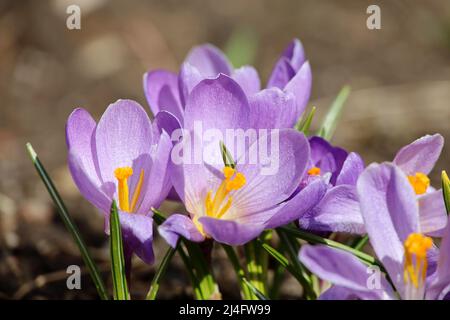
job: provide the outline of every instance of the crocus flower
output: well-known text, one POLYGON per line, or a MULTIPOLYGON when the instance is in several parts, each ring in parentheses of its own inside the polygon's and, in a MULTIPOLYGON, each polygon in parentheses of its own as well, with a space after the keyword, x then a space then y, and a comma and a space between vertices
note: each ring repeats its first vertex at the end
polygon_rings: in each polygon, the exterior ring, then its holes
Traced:
POLYGON ((326 232, 346 232, 356 234, 361 234, 365 232, 364 225, 356 192, 356 182, 360 174, 364 169, 364 162, 360 156, 354 152, 349 153, 340 147, 335 147, 321 137, 314 136, 309 139, 311 151, 311 155, 308 167, 307 174, 301 183, 300 188, 318 180, 325 184, 327 190, 320 202, 310 210, 302 215, 299 220, 299 226, 308 230, 326 232))
MULTIPOLYGON (((355 153, 348 153, 343 149, 331 146, 326 140, 314 136, 310 139, 311 151, 311 161, 308 172, 309 176, 302 184, 306 184, 319 176, 329 180, 329 189, 321 202, 309 212, 305 213, 299 220, 301 228, 318 231, 347 232, 357 234, 365 233, 364 223, 360 212, 358 199, 355 187, 358 177, 364 168, 364 164, 360 156, 355 153)), ((393 163, 397 166, 407 175, 411 185, 417 195, 421 228, 422 232, 428 235, 439 237, 441 236, 447 220, 447 216, 444 204, 442 200, 442 190, 437 190, 430 186, 430 181, 427 175, 433 168, 443 148, 443 137, 439 134, 423 136, 401 149, 394 158, 393 163)))
POLYGON ((419 205, 420 220, 422 231, 427 234, 432 236, 441 237, 447 219, 447 215, 442 196, 442 190, 437 190, 430 186, 430 181, 428 175, 434 167, 442 151, 444 143, 443 137, 439 134, 424 136, 405 146, 399 150, 392 162, 401 169, 407 176, 416 194, 419 205))
MULTIPOLYGON (((179 164, 173 163, 171 167, 171 181, 190 215, 172 214, 158 230, 171 246, 175 246, 180 235, 190 240, 200 242, 207 238, 211 238, 219 242, 234 245, 246 243, 259 235, 264 229, 278 226, 294 220, 317 201, 316 194, 321 185, 313 184, 287 201, 294 192, 304 175, 309 157, 309 145, 304 135, 292 129, 283 129, 278 131, 279 150, 272 150, 272 156, 277 157, 278 167, 270 174, 263 174, 265 165, 260 159, 254 163, 249 160, 254 151, 261 146, 270 151, 272 134, 263 134, 246 144, 243 153, 239 154, 234 148, 229 150, 236 162, 236 167, 225 166, 222 160, 222 155, 218 140, 204 141, 200 154, 203 155, 200 163, 183 162, 179 164)), ((213 129, 222 133, 230 129, 245 130, 251 128, 250 104, 246 95, 238 84, 227 75, 221 75, 216 79, 207 79, 200 82, 193 90, 187 99, 184 126, 192 134, 196 123, 200 122, 205 130, 213 129)), ((192 139, 185 138, 173 148, 175 152, 181 144, 184 150, 192 150, 192 139)))
POLYGON ((300 250, 299 258, 309 269, 323 279, 335 284, 320 297, 324 299, 398 299, 443 299, 450 290, 450 267, 449 263, 450 241, 450 227, 448 223, 439 251, 433 244, 433 240, 423 234, 420 223, 418 203, 414 192, 406 175, 396 166, 390 163, 370 165, 361 175, 356 184, 361 205, 361 209, 370 242, 378 258, 382 263, 392 282, 393 286, 381 274, 378 282, 373 288, 368 280, 373 273, 368 271, 368 267, 348 252, 323 246, 305 246, 300 250))
POLYGON ((144 75, 143 84, 146 97, 152 111, 155 114, 163 110, 169 112, 175 116, 183 126, 184 122, 186 103, 191 92, 202 80, 216 78, 220 75, 227 75, 237 82, 248 98, 250 106, 255 117, 252 121, 257 127, 274 128, 289 128, 293 126, 303 112, 310 97, 312 76, 309 64, 305 59, 302 45, 299 40, 295 39, 284 52, 273 71, 267 89, 261 90, 260 80, 257 72, 252 66, 244 66, 235 70, 224 54, 217 48, 209 44, 194 47, 189 53, 181 67, 179 74, 164 70, 157 70, 148 72, 144 75), (258 114, 266 114, 261 119, 258 114))
POLYGON ((154 259, 152 244, 152 207, 158 207, 167 195, 170 185, 167 174, 167 170, 172 143, 167 133, 152 125, 146 113, 138 103, 130 100, 119 100, 108 107, 97 124, 88 112, 81 108, 75 109, 69 117, 66 127, 66 138, 68 149, 68 165, 73 178, 82 195, 105 215, 105 231, 109 233, 109 212, 113 200, 117 201, 119 209, 119 216, 123 234, 125 254, 129 259, 134 251, 145 263, 152 263, 154 259))

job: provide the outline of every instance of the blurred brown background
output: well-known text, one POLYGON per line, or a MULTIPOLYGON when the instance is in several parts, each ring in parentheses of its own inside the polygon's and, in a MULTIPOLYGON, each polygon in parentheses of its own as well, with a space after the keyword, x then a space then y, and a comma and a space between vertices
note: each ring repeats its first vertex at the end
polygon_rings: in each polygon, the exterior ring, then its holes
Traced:
MULTIPOLYGON (((25 142, 32 142, 66 201, 108 283, 108 242, 102 230, 102 218, 79 194, 67 170, 64 131, 65 122, 72 109, 79 106, 87 108, 97 119, 109 103, 121 98, 135 99, 147 108, 142 89, 142 74, 149 69, 160 68, 176 70, 190 48, 201 43, 210 42, 225 50, 235 64, 252 63, 258 68, 264 84, 280 53, 292 38, 299 37, 304 45, 313 70, 313 91, 311 105, 317 106, 321 118, 340 88, 348 83, 353 89, 333 142, 362 154, 367 162, 390 160, 398 149, 423 134, 439 132, 450 142, 450 0, 411 1, 349 1, 262 1, 258 0, 236 1, 150 1, 60 0, 56 1, 0 1, 0 298, 54 299, 59 298, 95 298, 96 294, 87 275, 83 277, 82 290, 67 291, 65 270, 69 264, 82 265, 77 249, 59 219, 26 154, 25 142), (366 26, 366 9, 371 3, 381 6, 382 30, 368 30, 366 26), (77 3, 81 8, 81 30, 67 30, 66 25, 66 7, 77 3)), ((191 294, 181 263, 175 258, 159 296, 163 298, 184 298, 191 294)), ((216 266, 224 297, 238 297, 230 266, 224 260, 220 252, 216 252, 216 266)), ((136 261, 132 291, 136 297, 144 297, 154 270, 136 261)), ((442 169, 450 170, 450 148, 447 144, 432 178, 435 186, 439 185, 439 174, 442 169)), ((287 281, 283 288, 283 298, 297 298, 300 290, 296 283, 287 281)), ((166 247, 158 238, 155 247, 158 262, 166 247)))

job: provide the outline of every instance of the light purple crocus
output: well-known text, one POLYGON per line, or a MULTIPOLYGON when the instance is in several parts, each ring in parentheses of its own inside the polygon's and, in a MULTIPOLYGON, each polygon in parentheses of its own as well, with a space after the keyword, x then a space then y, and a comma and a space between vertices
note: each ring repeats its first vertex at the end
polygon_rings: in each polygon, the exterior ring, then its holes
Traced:
POLYGON ((201 45, 193 48, 187 56, 181 67, 179 74, 164 70, 156 70, 147 72, 144 76, 143 83, 145 95, 152 111, 155 114, 163 110, 168 112, 175 116, 183 127, 185 121, 186 105, 189 96, 195 87, 204 79, 213 79, 221 75, 229 76, 239 85, 248 98, 251 113, 255 115, 253 121, 255 126, 269 128, 292 128, 305 109, 310 96, 312 79, 310 65, 305 59, 303 48, 299 40, 295 38, 284 52, 273 70, 267 89, 262 90, 258 73, 253 67, 249 66, 234 69, 224 54, 217 48, 210 44, 201 45), (256 115, 263 114, 266 116, 261 118, 256 115))
POLYGON ((344 232, 356 234, 361 234, 365 232, 363 220, 360 211, 359 201, 356 192, 356 182, 359 176, 364 169, 364 162, 360 156, 354 152, 349 153, 342 148, 333 146, 323 138, 315 136, 309 139, 311 151, 311 155, 308 167, 307 173, 299 188, 303 188, 312 182, 321 181, 326 187, 326 192, 319 203, 310 210, 304 213, 298 221, 301 228, 314 231, 327 232, 344 232))
MULTIPOLYGON (((89 113, 81 108, 75 109, 69 117, 66 126, 66 138, 68 149, 68 163, 71 174, 82 195, 105 215, 105 232, 109 234, 109 214, 112 201, 116 199, 119 209, 119 217, 122 228, 125 254, 128 260, 134 251, 144 262, 151 264, 154 260, 152 245, 152 207, 158 207, 167 195, 170 185, 167 171, 172 143, 167 133, 151 123, 145 111, 138 103, 131 100, 118 100, 107 108, 97 124, 89 113)), ((162 114, 156 116, 157 119, 171 116, 162 114)))
POLYGON ((393 286, 388 282, 384 275, 380 275, 379 281, 370 281, 370 277, 374 276, 373 269, 369 272, 368 266, 350 253, 325 246, 305 246, 300 250, 299 258, 305 266, 321 278, 335 284, 321 295, 320 299, 442 299, 448 296, 450 289, 450 224, 447 224, 439 250, 434 246, 431 238, 425 236, 421 228, 418 203, 414 192, 407 177, 401 169, 391 163, 371 164, 361 175, 356 184, 361 205, 361 210, 371 244, 378 258, 382 263, 392 282, 393 286))
MULTIPOLYGON (((305 174, 310 152, 308 142, 304 135, 292 129, 283 129, 272 132, 258 135, 255 139, 250 139, 241 153, 228 145, 229 140, 224 142, 237 164, 234 169, 224 165, 218 138, 203 142, 200 152, 202 156, 200 163, 183 162, 171 164, 171 181, 190 215, 173 214, 157 229, 171 246, 175 246, 180 235, 190 240, 198 242, 210 237, 218 242, 234 245, 241 245, 255 238, 265 229, 282 225, 294 220, 318 201, 318 194, 321 184, 312 184, 296 195, 291 197, 305 174), (278 168, 269 174, 264 174, 265 164, 259 157, 255 163, 249 160, 261 146, 271 151, 278 162, 278 168), (273 151, 271 139, 277 139, 279 147, 273 151)), ((193 90, 187 99, 184 126, 191 136, 195 136, 195 123, 201 123, 204 131, 211 130, 224 134, 228 130, 243 130, 252 129, 250 103, 247 96, 239 85, 227 75, 220 75, 215 79, 202 80, 193 90)), ((174 152, 194 149, 193 143, 198 137, 191 139, 186 135, 180 143, 174 146, 174 152)))
MULTIPOLYGON (((341 148, 332 146, 322 138, 312 136, 310 140, 311 150, 311 161, 308 172, 310 176, 303 182, 303 186, 313 179, 321 177, 329 182, 327 192, 322 201, 314 208, 299 219, 299 225, 305 229, 317 231, 346 232, 357 234, 365 233, 364 223, 360 212, 358 199, 355 188, 358 177, 364 168, 364 163, 360 156, 354 152, 348 153, 341 148)), ((430 186, 430 181, 427 175, 433 168, 441 153, 444 141, 440 134, 423 136, 399 150, 392 163, 399 167, 407 176, 417 196, 421 228, 425 234, 438 237, 442 236, 443 229, 447 220, 447 216, 444 204, 442 200, 442 190, 437 190, 430 186)))
POLYGON ((417 196, 419 207, 420 222, 422 231, 426 234, 437 237, 441 237, 447 220, 447 215, 442 196, 442 190, 437 190, 430 185, 430 181, 428 175, 434 167, 442 151, 444 143, 443 137, 439 134, 426 135, 416 140, 400 149, 392 162, 401 169, 407 176, 417 196))

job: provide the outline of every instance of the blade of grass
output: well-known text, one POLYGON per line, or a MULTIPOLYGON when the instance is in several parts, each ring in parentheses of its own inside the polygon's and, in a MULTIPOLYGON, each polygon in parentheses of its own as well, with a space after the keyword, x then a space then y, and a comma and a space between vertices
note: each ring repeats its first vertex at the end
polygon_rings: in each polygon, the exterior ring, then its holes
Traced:
POLYGON ((442 188, 445 205, 447 212, 447 214, 450 214, 450 180, 446 172, 447 171, 442 171, 442 188))
POLYGON ((309 129, 310 127, 315 114, 316 108, 317 107, 312 107, 312 108, 308 115, 304 120, 300 120, 299 123, 297 123, 295 127, 298 131, 302 132, 306 135, 310 134, 309 133, 309 129))
MULTIPOLYGON (((263 262, 262 260, 263 256, 261 253, 259 242, 255 241, 251 241, 244 245, 244 249, 247 265, 247 269, 248 279, 252 285, 265 295, 266 290, 266 286, 263 271, 263 262)), ((253 298, 257 298, 256 294, 253 298)))
POLYGON ((343 244, 335 241, 318 236, 300 229, 296 229, 291 227, 282 227, 279 228, 287 232, 295 237, 306 241, 310 243, 317 244, 322 244, 349 252, 354 255, 367 264, 371 265, 375 265, 379 266, 383 271, 384 269, 381 263, 375 258, 365 253, 343 244))
POLYGON ((244 283, 251 291, 259 300, 268 300, 268 298, 260 291, 249 281, 244 277, 243 280, 244 283))
POLYGON ((56 207, 60 217, 62 220, 66 228, 72 236, 80 251, 83 260, 87 267, 92 280, 97 290, 99 297, 103 300, 109 300, 106 288, 95 263, 92 259, 76 225, 72 220, 63 201, 53 183, 51 179, 30 143, 27 143, 26 146, 28 153, 39 175, 42 180, 56 207))
MULTIPOLYGON (((293 267, 289 260, 274 248, 272 247, 268 244, 263 242, 258 239, 258 241, 260 241, 261 246, 276 260, 293 276, 294 276, 299 283, 303 285, 304 281, 303 275, 297 270, 293 267)), ((314 293, 309 294, 314 298, 314 293)))
POLYGON ((130 298, 126 277, 124 252, 123 251, 122 235, 118 212, 115 200, 114 200, 111 207, 110 216, 110 244, 111 266, 112 277, 113 281, 114 299, 117 300, 129 300, 130 298))
POLYGON ((155 300, 158 290, 159 290, 160 282, 166 271, 169 264, 177 249, 178 249, 179 244, 178 242, 176 248, 169 247, 156 273, 153 278, 149 291, 146 297, 146 300, 155 300))
MULTIPOLYGON (((200 289, 199 282, 198 278, 197 277, 194 272, 194 268, 191 263, 188 255, 185 251, 182 245, 178 245, 177 250, 185 266, 191 281, 194 288, 194 292, 196 295, 197 299, 201 299, 200 300, 204 299, 204 298, 200 289)), ((152 212, 154 213, 153 219, 157 225, 161 225, 166 219, 164 214, 160 211, 158 209, 152 208, 152 212)))
POLYGON ((369 237, 366 235, 362 237, 352 246, 355 250, 357 250, 361 251, 365 246, 368 242, 369 241, 369 237))
MULTIPOLYGON (((274 271, 274 274, 271 286, 269 291, 269 295, 271 299, 277 299, 278 297, 282 282, 284 278, 285 271, 285 267, 280 264, 277 264, 274 271)), ((284 254, 284 246, 280 246, 277 251, 281 254, 284 254)))
POLYGON ((277 228, 277 232, 280 238, 281 242, 284 246, 289 257, 292 265, 295 270, 296 270, 297 274, 301 275, 302 280, 301 283, 305 292, 307 299, 315 299, 317 298, 313 288, 311 280, 305 269, 298 259, 299 246, 297 240, 291 236, 287 234, 284 230, 278 229, 277 228))
POLYGON ((244 281, 245 277, 245 272, 241 266, 239 262, 239 260, 235 251, 231 246, 225 244, 221 244, 224 249, 232 265, 235 270, 242 292, 243 297, 247 300, 251 300, 252 296, 252 294, 249 289, 249 288, 244 281))
POLYGON ((317 134, 319 136, 327 140, 331 139, 337 126, 338 121, 342 112, 346 101, 350 93, 350 86, 344 86, 340 91, 331 106, 317 134))

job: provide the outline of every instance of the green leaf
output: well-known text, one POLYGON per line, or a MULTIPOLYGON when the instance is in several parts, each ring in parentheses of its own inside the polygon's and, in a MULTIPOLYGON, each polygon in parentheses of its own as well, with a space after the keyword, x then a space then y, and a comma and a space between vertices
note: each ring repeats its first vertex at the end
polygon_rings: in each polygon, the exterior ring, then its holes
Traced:
POLYGON ((226 166, 230 167, 234 169, 236 166, 236 164, 233 158, 229 152, 225 145, 221 140, 220 142, 220 147, 224 164, 226 166))
POLYGON ((446 171, 442 171, 442 186, 443 194, 445 205, 447 212, 447 214, 450 214, 450 181, 446 171))
MULTIPOLYGON (((267 290, 267 283, 264 271, 264 259, 268 257, 261 252, 261 247, 257 241, 254 240, 249 242, 244 245, 244 251, 246 259, 247 265, 247 270, 248 278, 254 287, 258 289, 261 293, 265 294, 267 290)), ((258 298, 255 294, 254 298, 258 298)))
POLYGON ((230 246, 225 244, 221 244, 224 249, 232 265, 235 270, 242 292, 243 297, 247 300, 251 300, 252 298, 252 293, 253 292, 249 291, 249 286, 245 283, 244 278, 245 280, 245 272, 241 266, 239 262, 239 260, 234 249, 230 246))
POLYGON ((299 131, 304 133, 306 135, 310 134, 309 133, 309 129, 310 127, 315 114, 316 108, 317 107, 312 107, 312 108, 308 115, 303 121, 299 121, 295 128, 299 131))
MULTIPOLYGON (((276 260, 290 273, 295 277, 300 284, 304 284, 304 278, 302 274, 296 269, 295 269, 286 257, 285 257, 279 252, 277 250, 266 243, 263 242, 258 239, 258 240, 263 248, 276 260)), ((311 293, 311 295, 314 299, 314 293, 311 293)))
POLYGON ((84 262, 85 263, 96 288, 99 296, 103 300, 108 300, 108 293, 95 263, 91 257, 79 231, 75 224, 72 220, 63 201, 60 196, 51 179, 30 143, 26 143, 26 147, 30 157, 38 173, 51 197, 66 228, 72 236, 79 249, 84 262))
POLYGON ((365 253, 343 244, 335 241, 318 236, 300 229, 296 229, 291 227, 281 227, 281 229, 292 235, 297 238, 304 240, 310 243, 317 244, 323 244, 331 247, 340 249, 348 252, 354 255, 367 264, 371 265, 375 265, 379 266, 381 270, 384 270, 383 266, 378 260, 371 256, 365 253))
POLYGON ((173 256, 179 245, 177 242, 177 245, 175 249, 171 247, 168 249, 153 279, 148 293, 146 297, 147 300, 155 300, 158 290, 159 290, 160 282, 165 273, 170 262, 173 256))
MULTIPOLYGON (((217 285, 204 257, 198 244, 188 241, 181 237, 181 242, 185 245, 190 255, 188 255, 180 244, 177 250, 185 265, 193 286, 196 298, 200 300, 207 299, 216 291, 217 285)), ((158 209, 153 208, 151 209, 154 214, 153 219, 159 225, 163 223, 166 219, 164 214, 158 209)))
POLYGON ((130 298, 126 277, 125 262, 122 240, 122 235, 118 211, 115 200, 113 200, 110 213, 110 244, 111 266, 113 284, 114 296, 115 300, 129 300, 130 298))
POLYGON ((259 300, 268 300, 266 296, 260 291, 249 281, 244 277, 243 280, 244 283, 251 291, 259 300))
POLYGON ((366 236, 360 237, 359 239, 355 239, 358 241, 355 241, 354 245, 351 246, 356 250, 357 250, 361 251, 365 246, 368 243, 369 239, 368 235, 364 235, 366 236))
POLYGON ((299 246, 297 240, 287 233, 281 229, 277 229, 277 232, 280 238, 281 242, 284 246, 288 254, 293 268, 300 277, 300 282, 303 287, 305 291, 306 297, 309 299, 315 299, 317 298, 313 288, 312 289, 312 284, 311 280, 304 267, 301 263, 298 258, 299 246))
POLYGON ((350 86, 345 86, 339 91, 338 95, 332 104, 324 120, 320 129, 319 130, 317 135, 327 140, 331 139, 337 126, 337 123, 343 110, 344 105, 350 93, 350 86))

